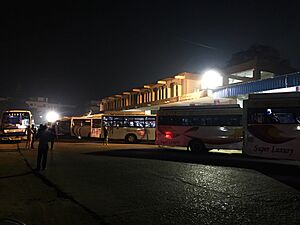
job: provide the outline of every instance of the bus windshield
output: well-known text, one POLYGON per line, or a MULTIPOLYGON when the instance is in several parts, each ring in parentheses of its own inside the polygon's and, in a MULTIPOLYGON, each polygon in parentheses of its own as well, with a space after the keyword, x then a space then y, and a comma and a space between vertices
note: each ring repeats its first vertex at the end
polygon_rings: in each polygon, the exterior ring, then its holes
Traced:
POLYGON ((256 109, 252 108, 248 109, 248 124, 299 124, 300 122, 300 108, 287 108, 281 107, 283 108, 262 108, 256 109))
POLYGON ((2 127, 5 128, 26 128, 29 124, 30 126, 30 113, 26 112, 4 112, 2 116, 2 127))

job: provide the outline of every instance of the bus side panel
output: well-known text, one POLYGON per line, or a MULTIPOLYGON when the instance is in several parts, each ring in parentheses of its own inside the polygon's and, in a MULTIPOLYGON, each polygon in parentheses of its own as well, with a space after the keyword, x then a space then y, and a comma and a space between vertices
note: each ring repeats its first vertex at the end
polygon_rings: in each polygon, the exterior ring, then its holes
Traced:
POLYGON ((153 128, 145 128, 145 134, 143 138, 142 139, 142 140, 149 141, 155 141, 155 130, 157 129, 153 128))
POLYGON ((278 126, 274 124, 270 124, 266 125, 250 125, 247 127, 246 134, 244 149, 244 153, 249 155, 270 158, 287 159, 300 160, 300 152, 299 148, 300 142, 300 135, 299 126, 294 124, 289 125, 287 124, 278 126))
POLYGON ((91 126, 87 125, 79 126, 81 125, 74 125, 71 130, 72 132, 72 136, 81 137, 89 137, 91 128, 91 126))
POLYGON ((207 148, 222 148, 226 149, 230 148, 235 149, 242 149, 242 127, 220 126, 170 126, 164 125, 166 126, 159 126, 157 130, 157 137, 156 144, 160 145, 173 146, 187 146, 191 140, 198 140, 203 142, 207 148))
POLYGON ((158 125, 160 126, 157 126, 156 135, 156 139, 155 143, 158 145, 173 146, 187 146, 187 143, 192 139, 184 135, 187 130, 192 127, 174 126, 162 125, 158 125))
POLYGON ((137 138, 137 140, 150 141, 154 141, 155 139, 155 128, 139 128, 133 127, 135 128, 127 127, 110 127, 109 130, 109 139, 114 140, 125 140, 125 137, 129 134, 134 134, 137 138))

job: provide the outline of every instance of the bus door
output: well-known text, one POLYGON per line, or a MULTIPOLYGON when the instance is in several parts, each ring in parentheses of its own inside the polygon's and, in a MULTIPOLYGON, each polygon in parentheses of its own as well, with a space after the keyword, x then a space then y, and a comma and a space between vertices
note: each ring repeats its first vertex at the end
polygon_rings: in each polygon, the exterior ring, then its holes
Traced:
POLYGON ((101 136, 101 131, 102 129, 101 130, 102 123, 101 125, 102 120, 100 119, 92 119, 91 130, 91 135, 90 135, 91 137, 100 138, 101 136))

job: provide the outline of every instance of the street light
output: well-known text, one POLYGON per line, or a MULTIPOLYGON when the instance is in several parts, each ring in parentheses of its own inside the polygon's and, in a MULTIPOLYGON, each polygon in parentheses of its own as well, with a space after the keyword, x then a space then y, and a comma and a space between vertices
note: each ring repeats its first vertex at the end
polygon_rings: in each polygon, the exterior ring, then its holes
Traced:
POLYGON ((215 88, 223 85, 223 78, 221 74, 218 71, 214 70, 207 70, 203 75, 201 81, 201 85, 202 89, 215 89, 215 88))
POLYGON ((51 111, 47 113, 46 116, 46 120, 51 123, 52 123, 58 120, 59 118, 59 114, 58 113, 54 111, 51 111))

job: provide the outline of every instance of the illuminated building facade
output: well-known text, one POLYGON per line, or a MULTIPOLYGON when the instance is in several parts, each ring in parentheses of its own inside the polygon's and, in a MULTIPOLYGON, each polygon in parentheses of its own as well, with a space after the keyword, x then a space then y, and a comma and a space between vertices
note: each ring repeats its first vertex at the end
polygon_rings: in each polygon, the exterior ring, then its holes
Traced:
POLYGON ((152 84, 147 84, 142 87, 137 88, 133 88, 132 90, 104 98, 101 102, 100 107, 100 111, 108 111, 131 110, 137 109, 144 110, 150 110, 154 111, 158 109, 161 105, 195 104, 202 100, 201 103, 213 103, 213 99, 209 97, 209 94, 207 90, 201 88, 201 75, 194 73, 183 72, 170 77, 165 78, 158 81, 152 84))
MULTIPOLYGON (((256 88, 259 92, 275 90, 278 85, 272 83, 285 78, 272 79, 288 73, 292 73, 297 70, 292 68, 286 60, 281 59, 278 52, 274 49, 270 47, 261 45, 255 45, 244 51, 233 54, 226 67, 220 70, 223 77, 223 83, 217 89, 206 89, 202 82, 203 74, 184 72, 159 80, 152 84, 147 84, 137 88, 107 97, 101 100, 100 105, 100 111, 109 111, 132 110, 136 109, 141 110, 150 110, 154 113, 160 106, 169 105, 167 106, 185 105, 218 104, 233 104, 240 103, 246 98, 249 93, 255 93, 256 88), (233 90, 239 90, 236 95, 228 93, 233 90), (260 88, 252 87, 262 85, 260 88), (265 80, 265 82, 255 82, 265 80)), ((286 89, 289 90, 298 90, 297 86, 297 82, 293 82, 295 89, 286 89)), ((297 80, 299 73, 293 76, 297 80)), ((281 88, 286 88, 282 83, 281 88)), ((286 79, 291 79, 289 75, 286 79)))

